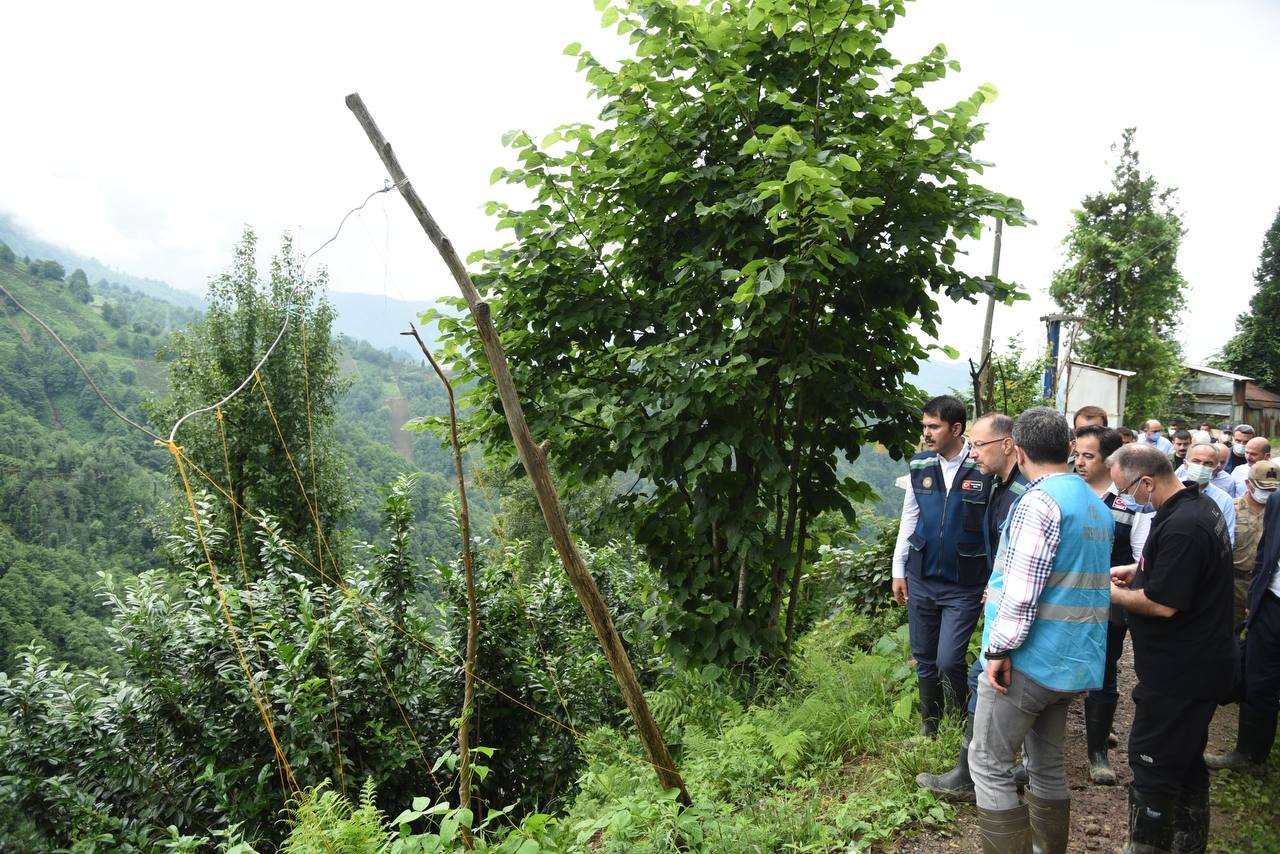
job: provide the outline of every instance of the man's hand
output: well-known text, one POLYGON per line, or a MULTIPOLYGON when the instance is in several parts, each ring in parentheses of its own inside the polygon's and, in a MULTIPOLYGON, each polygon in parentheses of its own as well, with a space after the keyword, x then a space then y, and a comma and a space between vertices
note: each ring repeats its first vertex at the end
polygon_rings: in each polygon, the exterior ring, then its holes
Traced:
POLYGON ((1004 658, 987 661, 986 674, 991 687, 1000 694, 1007 694, 1012 672, 1012 663, 1010 658, 1004 658))
POLYGON ((892 578, 892 589, 893 597, 899 605, 907 604, 908 598, 908 587, 906 578, 892 578))
POLYGON ((1136 574, 1137 564, 1132 564, 1112 567, 1110 574, 1112 583, 1117 586, 1122 587, 1128 587, 1136 574))

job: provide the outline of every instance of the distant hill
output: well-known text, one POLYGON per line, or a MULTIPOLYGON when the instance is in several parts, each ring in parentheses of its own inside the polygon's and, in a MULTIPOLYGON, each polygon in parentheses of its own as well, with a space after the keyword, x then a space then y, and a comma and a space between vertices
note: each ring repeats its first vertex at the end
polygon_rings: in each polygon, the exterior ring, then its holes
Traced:
MULTIPOLYGON (((86 666, 111 666, 116 659, 104 631, 105 606, 96 587, 98 571, 125 576, 167 562, 159 548, 175 498, 168 454, 110 413, 70 360, 42 328, 0 292, 0 671, 19 646, 37 640, 59 659, 86 666)), ((457 553, 457 529, 442 516, 443 497, 452 490, 452 458, 433 434, 402 432, 406 419, 445 414, 444 394, 435 376, 404 351, 388 352, 351 337, 342 338, 341 371, 350 384, 338 404, 337 440, 346 458, 354 506, 347 525, 355 540, 378 541, 382 536, 382 488, 403 473, 422 473, 412 550, 419 562, 429 558, 451 560, 457 553)), ((107 399, 134 421, 148 423, 139 405, 147 398, 167 394, 167 369, 157 357, 172 331, 199 320, 201 312, 146 293, 125 283, 142 281, 125 275, 91 285, 85 270, 0 249, 0 286, 51 326, 79 358, 107 399)), ((482 495, 473 502, 473 525, 483 526, 486 512, 482 495)), ((151 291, 169 296, 176 292, 164 285, 151 291)), ((164 436, 169 425, 148 425, 164 436)), ((372 325, 373 313, 354 311, 372 325)))
POLYGON ((972 382, 968 363, 958 360, 952 361, 939 356, 920 364, 920 369, 909 381, 930 395, 934 396, 951 393, 955 390, 965 391, 971 390, 972 382))
POLYGON ((142 294, 182 307, 203 309, 203 299, 197 294, 179 289, 161 281, 133 276, 114 269, 93 258, 75 252, 64 247, 42 241, 23 230, 9 214, 0 213, 0 241, 8 245, 18 257, 28 256, 34 259, 49 259, 57 261, 69 272, 76 268, 82 269, 91 283, 103 280, 127 287, 142 294))

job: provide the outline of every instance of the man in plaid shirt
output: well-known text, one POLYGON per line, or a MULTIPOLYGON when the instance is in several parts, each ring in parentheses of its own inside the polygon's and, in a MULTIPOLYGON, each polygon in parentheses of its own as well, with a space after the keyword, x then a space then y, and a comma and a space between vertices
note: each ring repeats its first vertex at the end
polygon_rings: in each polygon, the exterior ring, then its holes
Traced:
POLYGON ((1069 797, 1063 755, 1067 707, 1076 694, 1102 685, 1110 594, 1110 562, 1114 523, 1110 511, 1079 476, 1066 471, 1072 433, 1064 417, 1049 407, 1036 407, 1025 412, 1014 422, 1013 435, 1020 470, 1031 481, 1006 522, 988 589, 983 644, 986 678, 979 681, 977 710, 969 755, 984 852, 1031 852, 1065 852, 1069 833, 1069 797), (1029 779, 1025 803, 1020 803, 1011 773, 1019 747, 1025 751, 1029 779))

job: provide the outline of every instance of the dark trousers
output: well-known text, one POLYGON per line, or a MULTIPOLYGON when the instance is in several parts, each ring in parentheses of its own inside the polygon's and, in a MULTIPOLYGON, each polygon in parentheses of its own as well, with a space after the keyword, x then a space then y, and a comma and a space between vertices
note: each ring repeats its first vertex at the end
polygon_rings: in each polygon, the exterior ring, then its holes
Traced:
POLYGON ((941 679, 959 706, 965 703, 966 684, 967 646, 982 610, 982 586, 964 586, 933 578, 925 578, 916 573, 908 573, 908 615, 911 651, 916 663, 917 674, 921 677, 941 679))
POLYGON ((1147 800, 1182 800, 1193 804, 1208 794, 1209 774, 1203 760, 1209 724, 1218 705, 1216 701, 1175 697, 1152 690, 1139 683, 1132 695, 1135 706, 1135 714, 1129 740, 1129 763, 1134 777, 1133 788, 1147 800))
POLYGON ((1252 722, 1258 743, 1245 746, 1255 761, 1264 761, 1269 753, 1276 729, 1277 711, 1280 706, 1280 600, 1268 592, 1263 595, 1251 622, 1245 640, 1245 670, 1246 702, 1241 704, 1240 715, 1252 722))
POLYGON ((1099 705, 1116 705, 1119 697, 1117 685, 1118 662, 1123 653, 1124 641, 1128 627, 1123 623, 1108 622, 1106 654, 1102 687, 1088 692, 1086 702, 1099 705))

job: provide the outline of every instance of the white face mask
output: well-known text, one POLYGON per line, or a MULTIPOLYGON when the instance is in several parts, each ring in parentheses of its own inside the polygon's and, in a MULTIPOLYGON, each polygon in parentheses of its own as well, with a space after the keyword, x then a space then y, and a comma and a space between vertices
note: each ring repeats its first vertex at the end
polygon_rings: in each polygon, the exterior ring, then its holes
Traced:
POLYGON ((1232 452, 1237 456, 1244 456, 1245 452, 1245 444, 1237 442, 1232 444, 1232 452))
POLYGON ((1273 494, 1274 490, 1270 490, 1264 489, 1251 485, 1251 493, 1254 500, 1261 504, 1266 504, 1271 495, 1273 494))
POLYGON ((1194 483, 1201 485, 1209 483, 1212 479, 1214 469, 1212 467, 1196 463, 1187 463, 1186 479, 1194 483))

